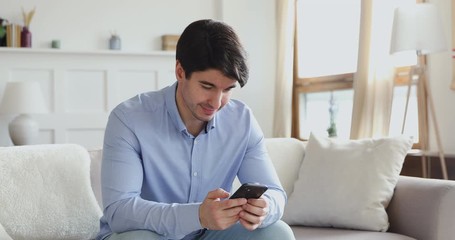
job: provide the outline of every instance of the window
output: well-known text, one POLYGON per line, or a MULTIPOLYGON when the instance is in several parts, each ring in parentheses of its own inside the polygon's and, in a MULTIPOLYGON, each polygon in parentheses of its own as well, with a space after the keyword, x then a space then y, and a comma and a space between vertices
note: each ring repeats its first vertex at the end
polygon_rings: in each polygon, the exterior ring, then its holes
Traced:
MULTIPOLYGON (((354 74, 357 70, 357 64, 360 26, 361 0, 297 0, 296 23, 296 38, 294 76, 293 125, 293 136, 302 139, 308 139, 310 132, 328 135, 335 135, 339 138, 348 139, 350 134, 353 100, 354 93, 353 88, 353 80, 354 74)), ((416 61, 415 55, 403 55, 396 58, 397 70, 395 80, 394 96, 390 129, 390 135, 400 134, 402 124, 408 85, 410 65, 414 65, 416 61)), ((418 139, 418 118, 416 88, 413 84, 406 123, 406 132, 418 139)), ((402 0, 410 2, 415 0, 402 0)))
POLYGON ((322 134, 330 132, 341 138, 349 138, 352 110, 353 89, 352 91, 353 74, 357 69, 357 60, 359 40, 361 0, 297 0, 296 60, 294 90, 294 115, 298 119, 294 119, 293 136, 300 138, 308 138, 310 132, 316 132, 322 134))
POLYGON ((300 122, 303 127, 300 130, 300 136, 309 136, 311 131, 320 135, 328 134, 330 136, 336 136, 342 138, 349 138, 350 129, 343 126, 351 126, 351 118, 353 93, 353 89, 344 89, 346 90, 325 91, 321 92, 305 93, 299 94, 300 109, 299 110, 302 117, 300 122), (324 118, 324 122, 320 120, 324 118))
POLYGON ((298 53, 298 74, 299 78, 307 78, 334 75, 355 72, 357 68, 357 60, 359 39, 360 19, 360 0, 299 0, 297 3, 298 15, 297 13, 298 53))

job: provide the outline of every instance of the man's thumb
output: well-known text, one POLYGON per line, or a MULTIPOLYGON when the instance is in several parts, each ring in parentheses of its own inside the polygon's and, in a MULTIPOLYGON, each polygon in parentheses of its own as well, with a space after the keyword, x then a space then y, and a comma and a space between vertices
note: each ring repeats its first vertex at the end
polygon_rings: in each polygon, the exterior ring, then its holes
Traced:
POLYGON ((217 189, 209 192, 207 196, 208 199, 214 199, 214 200, 218 199, 225 198, 229 197, 230 193, 220 188, 217 189))

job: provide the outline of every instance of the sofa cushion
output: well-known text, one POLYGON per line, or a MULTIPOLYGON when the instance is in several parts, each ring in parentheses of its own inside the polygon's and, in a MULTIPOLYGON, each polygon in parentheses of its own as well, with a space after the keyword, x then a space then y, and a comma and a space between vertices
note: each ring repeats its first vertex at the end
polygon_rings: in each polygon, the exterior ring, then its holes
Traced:
POLYGON ((101 173, 102 153, 102 148, 92 148, 88 150, 91 161, 90 170, 90 176, 92 189, 95 195, 97 201, 101 209, 103 209, 102 201, 101 188, 101 173))
POLYGON ((300 166, 304 157, 305 151, 305 143, 299 140, 292 138, 266 138, 265 143, 270 157, 284 189, 288 195, 293 192, 294 183, 298 176, 300 166))
POLYGON ((383 138, 379 139, 347 140, 339 140, 316 136, 312 134, 307 144, 305 157, 301 165, 299 175, 294 186, 294 190, 290 196, 283 219, 288 223, 310 226, 331 227, 378 231, 386 231, 389 225, 387 213, 385 209, 392 197, 394 188, 397 182, 405 156, 412 145, 412 140, 404 137, 383 138))
POLYGON ((12 239, 7 233, 2 225, 0 223, 0 239, 3 240, 12 240, 12 239))
MULTIPOLYGON (((276 171, 279 177, 281 183, 288 196, 292 192, 294 185, 295 180, 298 176, 300 165, 303 159, 305 152, 305 142, 299 140, 294 138, 265 138, 265 144, 269 155, 276 171)), ((236 176, 232 188, 232 193, 242 185, 236 176)))
POLYGON ((370 231, 348 230, 344 229, 326 228, 311 227, 295 226, 291 226, 292 229, 297 240, 320 239, 325 239, 348 240, 415 240, 415 238, 408 237, 400 234, 392 233, 388 233, 370 231))
POLYGON ((0 193, 0 222, 11 237, 17 239, 89 239, 94 237, 99 229, 99 219, 101 215, 101 210, 97 204, 90 185, 90 159, 88 153, 83 147, 73 144, 55 144, 53 145, 33 145, 14 147, 6 147, 0 148, 0 193))

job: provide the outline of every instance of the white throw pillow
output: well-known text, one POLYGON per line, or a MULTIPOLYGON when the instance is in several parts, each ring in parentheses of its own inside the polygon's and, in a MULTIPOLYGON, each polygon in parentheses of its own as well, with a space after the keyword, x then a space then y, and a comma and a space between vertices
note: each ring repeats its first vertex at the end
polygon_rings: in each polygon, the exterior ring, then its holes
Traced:
POLYGON ((97 201, 101 208, 103 208, 102 204, 101 185, 101 174, 102 152, 102 148, 94 148, 88 150, 90 157, 91 161, 90 172, 92 189, 95 195, 97 201))
POLYGON ((412 140, 405 137, 395 137, 375 139, 349 140, 340 140, 316 136, 311 134, 300 170, 298 178, 295 183, 293 192, 289 197, 283 218, 288 224, 294 224, 310 226, 331 227, 378 231, 387 231, 389 224, 386 209, 392 197, 406 154, 412 146, 412 140))
POLYGON ((0 240, 13 240, 7 233, 4 229, 2 225, 0 223, 0 240))
POLYGON ((51 144, 47 145, 33 145, 13 147, 0 147, 0 183, 0 221, 11 237, 16 240, 27 239, 93 239, 99 230, 99 219, 102 213, 97 203, 90 184, 90 158, 86 149, 78 145, 72 144, 51 144))

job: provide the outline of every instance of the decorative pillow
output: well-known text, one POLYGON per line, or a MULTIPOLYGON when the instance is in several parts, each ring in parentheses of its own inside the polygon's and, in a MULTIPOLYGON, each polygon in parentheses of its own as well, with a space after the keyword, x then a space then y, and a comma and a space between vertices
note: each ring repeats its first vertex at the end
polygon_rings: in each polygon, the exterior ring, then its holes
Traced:
POLYGON ((0 225, 0 239, 3 240, 13 240, 6 232, 1 224, 0 225))
POLYGON ((55 144, 51 145, 34 145, 0 148, 0 188, 0 221, 11 237, 16 240, 25 239, 93 239, 99 230, 99 219, 102 214, 90 185, 90 159, 87 150, 79 145, 71 144, 55 144))
POLYGON ((100 207, 103 208, 102 202, 101 185, 101 174, 102 152, 102 148, 94 148, 88 150, 91 161, 90 170, 91 181, 92 189, 94 193, 100 207))
POLYGON ((354 140, 341 140, 319 137, 311 134, 303 161, 299 172, 299 176, 294 185, 294 191, 289 197, 283 218, 288 224, 294 224, 310 226, 330 227, 377 231, 387 231, 389 224, 386 209, 392 197, 406 155, 412 145, 412 139, 400 136, 387 138, 354 140))

